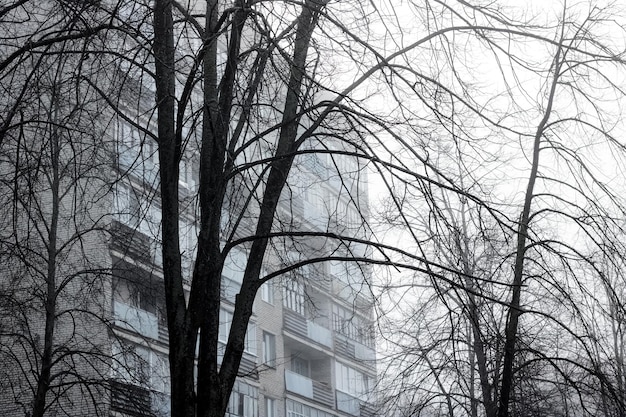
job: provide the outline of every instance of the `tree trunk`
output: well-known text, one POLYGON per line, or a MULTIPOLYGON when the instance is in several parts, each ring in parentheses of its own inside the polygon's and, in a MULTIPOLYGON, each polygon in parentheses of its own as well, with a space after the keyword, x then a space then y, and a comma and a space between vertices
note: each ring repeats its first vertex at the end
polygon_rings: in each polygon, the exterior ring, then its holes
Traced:
POLYGON ((503 366, 498 413, 498 417, 509 417, 509 405, 513 382, 514 372, 513 368, 519 319, 522 313, 521 306, 521 290, 524 272, 524 262, 527 248, 526 244, 530 222, 534 188, 538 173, 540 150, 545 127, 550 117, 561 68, 561 45, 559 45, 554 61, 553 68, 554 74, 550 91, 547 100, 547 106, 542 119, 537 128, 534 138, 532 163, 522 212, 520 218, 517 236, 517 242, 511 300, 509 304, 509 314, 505 330, 505 341, 503 366))
POLYGON ((59 150, 54 131, 51 140, 51 158, 52 172, 51 178, 52 208, 47 246, 47 267, 45 301, 45 322, 43 346, 43 350, 41 360, 41 369, 38 375, 37 388, 33 405, 33 417, 44 417, 46 408, 46 396, 49 390, 53 355, 54 335, 56 316, 56 266, 57 244, 57 235, 59 215, 59 150))
MULTIPOLYGON (((296 137, 299 120, 297 114, 299 109, 307 56, 312 34, 317 22, 318 13, 326 2, 306 1, 298 20, 293 60, 290 64, 290 75, 287 87, 277 151, 268 175, 255 233, 259 237, 252 242, 240 292, 237 296, 230 332, 219 372, 217 368, 217 344, 219 317, 219 280, 221 276, 221 263, 218 270, 212 270, 212 276, 200 280, 199 284, 206 282, 211 283, 202 291, 211 302, 202 304, 212 310, 201 316, 200 332, 201 338, 199 357, 201 365, 198 370, 198 395, 199 399, 197 413, 198 417, 221 417, 225 414, 232 389, 234 385, 243 353, 245 337, 256 293, 260 285, 258 281, 268 242, 267 236, 271 230, 278 201, 286 182, 294 157, 296 137)), ((215 187, 208 193, 201 189, 202 222, 198 253, 219 253, 219 220, 225 188, 225 179, 229 173, 221 172, 224 160, 232 94, 239 38, 246 16, 242 5, 242 9, 235 14, 224 77, 220 85, 218 107, 213 104, 218 93, 215 74, 217 51, 211 49, 205 58, 205 115, 203 130, 203 144, 201 164, 201 175, 207 175, 206 181, 201 179, 201 187, 215 187), (219 200, 214 199, 217 194, 219 200)), ((207 22, 212 25, 216 24, 210 7, 207 12, 207 22)), ((216 7, 216 2, 211 2, 211 7, 216 7)), ((194 280, 200 277, 200 270, 194 280)))
POLYGON ((158 115, 157 126, 161 189, 164 285, 169 335, 169 357, 171 381, 171 405, 172 417, 188 417, 195 415, 194 376, 195 343, 196 331, 191 325, 187 312, 183 286, 181 259, 179 243, 179 165, 181 146, 175 134, 175 79, 172 4, 171 0, 156 0, 154 6, 154 49, 156 73, 156 94, 158 115))

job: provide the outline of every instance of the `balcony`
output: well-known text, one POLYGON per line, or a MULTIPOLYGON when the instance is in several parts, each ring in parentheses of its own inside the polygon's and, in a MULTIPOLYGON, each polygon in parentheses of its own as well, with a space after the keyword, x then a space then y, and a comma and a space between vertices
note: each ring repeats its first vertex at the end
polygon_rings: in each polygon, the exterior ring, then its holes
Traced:
POLYGON ((335 345, 336 353, 342 356, 358 362, 365 366, 373 369, 375 366, 376 355, 374 349, 371 348, 357 341, 350 339, 344 335, 339 333, 335 333, 335 345))
POLYGON ((337 409, 346 413, 350 414, 354 416, 360 416, 360 401, 359 399, 348 394, 344 393, 340 391, 336 391, 337 409))
POLYGON ((301 315, 288 309, 284 309, 284 329, 297 335, 308 339, 316 343, 331 349, 333 345, 332 340, 332 332, 328 329, 307 319, 301 315))
POLYGON ((116 156, 116 168, 125 175, 129 175, 142 182, 146 185, 153 188, 158 184, 159 178, 159 169, 158 162, 154 161, 150 156, 140 154, 138 148, 121 147, 116 156))
POLYGON ((337 410, 341 411, 354 416, 361 417, 374 417, 377 415, 375 406, 371 403, 362 400, 349 394, 340 391, 336 391, 336 406, 337 410))
POLYGON ((286 370, 285 373, 285 382, 287 391, 310 399, 320 403, 328 407, 334 407, 334 400, 331 387, 321 382, 313 380, 309 378, 296 373, 292 371, 286 370))
POLYGON ((166 417, 170 415, 170 396, 163 393, 152 391, 146 388, 118 381, 110 380, 111 394, 111 409, 130 416, 137 417, 166 417))
POLYGON ((163 343, 167 345, 169 344, 169 331, 166 323, 164 322, 159 322, 158 325, 158 340, 163 343))
POLYGON ((152 239, 143 233, 119 221, 113 221, 111 225, 110 230, 112 237, 111 244, 111 248, 140 261, 147 262, 151 261, 151 247, 152 239))
POLYGON ((365 284, 350 284, 336 278, 332 282, 332 293, 352 305, 361 312, 369 312, 373 306, 373 300, 365 293, 369 290, 365 284))
POLYGON ((113 311, 113 316, 115 320, 115 325, 121 328, 133 331, 143 336, 155 339, 159 339, 159 329, 158 320, 156 315, 129 305, 114 300, 113 311))
POLYGON ((259 375, 258 368, 256 362, 256 357, 253 356, 246 353, 244 353, 242 358, 240 364, 238 371, 238 376, 243 377, 247 377, 255 379, 259 379, 259 375))

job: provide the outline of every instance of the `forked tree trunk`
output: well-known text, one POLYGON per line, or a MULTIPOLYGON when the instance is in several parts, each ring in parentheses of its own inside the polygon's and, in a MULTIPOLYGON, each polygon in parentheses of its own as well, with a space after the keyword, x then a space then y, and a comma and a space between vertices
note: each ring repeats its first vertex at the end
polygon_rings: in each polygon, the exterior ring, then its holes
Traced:
POLYGON ((218 83, 217 69, 218 54, 216 38, 221 28, 217 28, 219 5, 217 0, 207 1, 205 48, 203 60, 204 98, 199 200, 201 213, 197 254, 188 306, 184 296, 179 243, 178 219, 180 214, 178 198, 178 166, 181 154, 180 126, 176 126, 175 103, 174 31, 171 0, 155 0, 154 45, 158 115, 158 131, 162 211, 163 265, 170 349, 169 357, 172 383, 172 417, 222 417, 225 413, 243 353, 245 336, 255 296, 259 286, 258 280, 268 241, 267 236, 271 230, 277 205, 293 162, 299 121, 298 116, 308 50, 321 8, 328 0, 307 0, 298 19, 292 60, 289 64, 290 72, 276 154, 268 175, 256 227, 256 239, 252 244, 240 292, 237 297, 229 337, 219 370, 217 343, 219 328, 220 287, 223 258, 220 248, 220 214, 230 173, 225 167, 225 162, 235 78, 238 64, 240 36, 249 11, 243 1, 237 1, 230 24, 229 41, 224 72, 218 83), (194 379, 194 362, 198 332, 199 338, 197 392, 194 379))

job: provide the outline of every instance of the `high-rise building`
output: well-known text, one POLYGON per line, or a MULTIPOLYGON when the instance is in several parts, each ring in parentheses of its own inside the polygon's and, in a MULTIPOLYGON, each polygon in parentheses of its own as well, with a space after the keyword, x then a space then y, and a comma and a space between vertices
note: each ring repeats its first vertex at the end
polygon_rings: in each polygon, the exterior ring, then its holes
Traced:
MULTIPOLYGON (((371 416, 374 412, 372 393, 376 377, 376 360, 373 327, 374 320, 369 271, 366 265, 345 261, 341 258, 365 256, 364 247, 358 244, 345 244, 345 248, 325 248, 323 237, 289 240, 268 254, 263 272, 268 273, 285 266, 301 263, 301 267, 265 283, 258 293, 247 335, 245 351, 237 381, 229 405, 229 416, 260 417, 294 417, 371 416), (323 261, 306 263, 317 258, 323 261)), ((140 415, 148 410, 158 415, 168 415, 167 331, 165 319, 159 240, 160 211, 158 197, 147 185, 156 180, 154 150, 142 143, 129 124, 120 121, 117 128, 120 147, 118 153, 118 171, 124 174, 116 186, 110 250, 113 263, 112 313, 115 325, 113 331, 118 338, 113 344, 113 382, 112 410, 119 414, 140 415)), ((363 171, 350 156, 313 152, 296 159, 290 190, 281 203, 278 220, 287 218, 302 231, 333 231, 364 238, 367 233, 363 216, 367 216, 367 196, 363 171)), ((234 298, 240 286, 247 254, 235 248, 228 257, 222 276, 222 303, 220 311, 220 343, 225 345, 234 306, 234 298)), ((181 217, 183 255, 194 252, 196 230, 194 217, 185 213, 181 217)), ((193 195, 197 185, 196 162, 191 155, 182 170, 189 174, 181 179, 181 192, 193 195)), ((186 258, 185 268, 190 268, 191 258, 186 258)))

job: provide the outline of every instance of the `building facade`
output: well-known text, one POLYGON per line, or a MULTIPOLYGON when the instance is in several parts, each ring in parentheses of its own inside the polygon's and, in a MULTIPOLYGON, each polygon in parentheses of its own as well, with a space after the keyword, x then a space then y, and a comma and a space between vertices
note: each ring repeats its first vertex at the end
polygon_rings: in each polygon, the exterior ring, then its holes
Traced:
MULTIPOLYGON (((300 266, 263 284, 258 293, 247 334, 245 351, 228 410, 228 417, 306 417, 371 416, 375 413, 373 392, 376 381, 373 299, 370 287, 371 272, 366 264, 344 260, 366 256, 365 245, 353 242, 329 249, 326 239, 309 235, 304 239, 287 240, 268 251, 264 275, 296 263, 300 266)), ((149 184, 156 184, 156 154, 126 122, 120 121, 117 127, 118 136, 117 169, 121 175, 116 187, 113 205, 116 215, 111 225, 110 251, 113 267, 111 308, 114 326, 111 415, 168 415, 168 405, 167 332, 160 255, 160 213, 158 196, 149 184)), ((367 238, 367 197, 364 170, 349 156, 330 153, 307 152, 296 160, 287 194, 280 205, 277 221, 296 225, 299 230, 323 233, 330 231, 357 238, 367 238)), ((234 248, 227 258, 222 277, 222 303, 220 311, 220 346, 225 346, 234 307, 234 300, 242 280, 246 257, 245 250, 234 248)), ((183 269, 191 269, 197 230, 192 210, 181 215, 183 269)), ((197 163, 191 154, 181 167, 181 199, 197 192, 197 163)), ((228 229, 229 213, 224 213, 224 227, 228 229)), ((232 190, 232 200, 241 195, 241 190, 232 190)))

